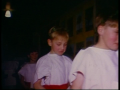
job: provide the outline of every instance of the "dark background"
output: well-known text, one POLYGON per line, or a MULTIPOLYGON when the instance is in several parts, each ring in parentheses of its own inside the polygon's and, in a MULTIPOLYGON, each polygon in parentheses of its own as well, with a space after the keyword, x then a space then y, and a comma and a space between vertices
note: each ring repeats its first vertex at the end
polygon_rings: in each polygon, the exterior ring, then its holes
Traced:
MULTIPOLYGON (((11 58, 19 56, 23 56, 27 53, 25 53, 29 48, 27 47, 32 46, 33 33, 36 33, 40 35, 42 40, 46 40, 47 35, 46 30, 51 28, 50 27, 49 24, 55 20, 55 19, 61 17, 59 16, 63 15, 72 8, 79 4, 79 3, 83 1, 84 0, 2 0, 1 4, 2 8, 2 21, 1 22, 2 26, 1 33, 2 55, 3 59, 7 57, 11 58), (11 4, 11 8, 15 11, 12 11, 12 16, 13 17, 9 18, 4 17, 5 11, 3 11, 3 9, 5 9, 6 2, 10 2, 11 4)), ((48 45, 44 45, 42 46, 46 46, 48 45)))
MULTIPOLYGON (((48 52, 50 48, 47 44, 47 38, 48 30, 54 25, 57 23, 54 23, 56 19, 60 19, 61 15, 62 16, 76 7, 77 7, 80 3, 85 2, 90 0, 1 0, 1 60, 3 63, 7 61, 18 60, 19 62, 19 64, 18 69, 15 71, 16 73, 12 75, 15 76, 17 81, 17 88, 21 89, 21 85, 19 79, 17 71, 22 67, 27 60, 28 62, 27 55, 27 51, 32 47, 30 46, 35 46, 39 49, 40 53, 40 57, 41 56, 47 53, 49 53, 48 52), (5 6, 7 2, 10 2, 11 4, 11 8, 15 11, 12 11, 12 17, 10 18, 6 18, 5 15, 5 11, 2 9, 5 9, 5 6)), ((97 12, 102 12, 107 13, 113 11, 118 11, 118 4, 119 4, 118 0, 95 0, 99 3, 96 4, 97 12)), ((6 86, 4 87, 4 80, 7 76, 8 75, 4 74, 4 65, 2 65, 2 88, 7 88, 6 86)), ((6 64, 5 64, 6 67, 8 65, 6 64)))
MULTIPOLYGON (((89 1, 87 0, 1 0, 1 7, 2 5, 1 12, 1 48, 2 60, 10 60, 14 58, 15 57, 21 57, 26 55, 26 53, 30 46, 32 46, 34 42, 33 43, 33 38, 35 35, 32 34, 37 33, 35 34, 40 35, 41 45, 42 46, 38 47, 43 49, 41 51, 42 55, 46 53, 48 49, 45 48, 48 48, 46 43, 42 43, 42 41, 46 41, 47 42, 47 33, 51 26, 49 25, 58 18, 60 18, 60 17, 74 8, 82 2, 89 1), (5 9, 6 2, 10 2, 11 4, 11 8, 15 11, 12 11, 12 16, 13 17, 9 18, 4 17, 5 11, 2 10, 5 9)), ((103 9, 107 9, 110 10, 109 7, 111 7, 111 9, 116 8, 114 7, 118 6, 118 0, 98 0, 102 2, 100 3, 98 3, 97 7, 102 11, 103 9)), ((40 40, 36 37, 36 41, 40 40)), ((39 44, 35 45, 38 46, 38 45, 39 44)))

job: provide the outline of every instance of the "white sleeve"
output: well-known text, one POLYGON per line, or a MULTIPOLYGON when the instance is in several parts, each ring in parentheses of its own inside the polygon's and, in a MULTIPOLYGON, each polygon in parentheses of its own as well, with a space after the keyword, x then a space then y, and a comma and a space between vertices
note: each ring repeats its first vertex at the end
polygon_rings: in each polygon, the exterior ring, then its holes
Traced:
POLYGON ((73 61, 72 64, 71 71, 70 69, 69 80, 71 86, 73 84, 71 83, 75 80, 77 73, 78 70, 77 70, 80 64, 80 56, 82 55, 81 50, 76 56, 73 61))
POLYGON ((96 71, 95 68, 96 70, 95 66, 96 67, 93 61, 94 61, 90 55, 89 53, 85 53, 84 50, 81 50, 76 56, 74 60, 73 61, 72 66, 69 77, 69 81, 72 86, 72 83, 75 79, 78 71, 79 71, 83 74, 85 79, 86 79, 85 82, 86 82, 87 79, 87 81, 87 83, 89 79, 90 80, 92 76, 93 78, 94 71, 96 71))
POLYGON ((118 58, 118 49, 116 52, 118 58))
POLYGON ((19 70, 18 74, 24 76, 25 77, 27 69, 27 66, 25 65, 19 70))
POLYGON ((37 64, 36 65, 36 69, 34 77, 34 79, 33 83, 34 83, 39 79, 43 78, 45 76, 49 76, 51 71, 51 64, 50 60, 45 59, 43 60, 38 60, 37 64))

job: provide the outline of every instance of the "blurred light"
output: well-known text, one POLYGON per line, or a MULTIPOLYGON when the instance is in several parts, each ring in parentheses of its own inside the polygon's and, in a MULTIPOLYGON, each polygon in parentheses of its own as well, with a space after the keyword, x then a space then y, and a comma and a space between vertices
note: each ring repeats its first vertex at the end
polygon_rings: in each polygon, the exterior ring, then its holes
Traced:
POLYGON ((10 10, 11 8, 10 4, 11 3, 7 2, 6 7, 7 10, 10 10))
POLYGON ((11 13, 8 9, 5 14, 5 17, 11 17, 11 13))
POLYGON ((4 10, 5 12, 5 17, 11 17, 11 11, 13 11, 13 9, 11 9, 11 7, 10 2, 7 2, 4 10))

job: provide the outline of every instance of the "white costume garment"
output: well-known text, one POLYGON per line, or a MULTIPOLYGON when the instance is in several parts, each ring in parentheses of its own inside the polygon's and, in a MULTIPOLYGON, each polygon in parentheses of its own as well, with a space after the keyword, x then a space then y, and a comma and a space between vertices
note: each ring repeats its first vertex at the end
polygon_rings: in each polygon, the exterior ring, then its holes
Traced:
MULTIPOLYGON (((118 56, 118 51, 119 53, 118 49, 116 52, 117 56, 118 56)), ((118 58, 119 58, 120 57, 118 57, 118 58)))
POLYGON ((38 79, 44 78, 42 77, 46 76, 46 77, 45 81, 44 79, 42 79, 42 85, 59 85, 68 83, 69 79, 68 81, 69 73, 71 68, 72 60, 66 56, 62 55, 63 56, 60 56, 56 54, 51 54, 49 53, 45 55, 39 59, 36 65, 36 72, 34 78, 34 84, 38 79))
POLYGON ((26 64, 20 69, 18 73, 23 76, 24 76, 24 81, 29 82, 31 83, 30 87, 33 88, 33 82, 35 70, 36 65, 35 67, 36 64, 34 63, 35 64, 28 63, 26 64))
POLYGON ((72 85, 72 83, 75 79, 78 71, 82 72, 84 76, 85 79, 84 80, 83 84, 82 89, 118 89, 118 57, 115 51, 107 50, 93 47, 89 47, 84 50, 80 50, 78 54, 76 56, 73 61, 72 66, 69 77, 70 84, 72 85))

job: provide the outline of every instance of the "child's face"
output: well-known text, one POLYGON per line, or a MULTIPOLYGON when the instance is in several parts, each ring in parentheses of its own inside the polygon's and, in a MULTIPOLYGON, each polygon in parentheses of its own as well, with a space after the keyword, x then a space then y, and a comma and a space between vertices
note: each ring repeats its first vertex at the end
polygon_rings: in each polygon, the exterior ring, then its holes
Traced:
POLYGON ((119 44, 118 39, 118 27, 114 27, 106 26, 104 28, 104 32, 102 37, 103 39, 103 41, 107 49, 113 50, 117 50, 118 48, 118 42, 119 44))
POLYGON ((28 56, 30 59, 30 61, 36 62, 38 58, 38 52, 31 52, 28 56))
POLYGON ((51 47, 51 53, 55 53, 59 55, 61 55, 66 51, 67 43, 68 40, 66 38, 59 36, 58 37, 52 40, 49 39, 49 43, 51 44, 49 44, 51 47))

